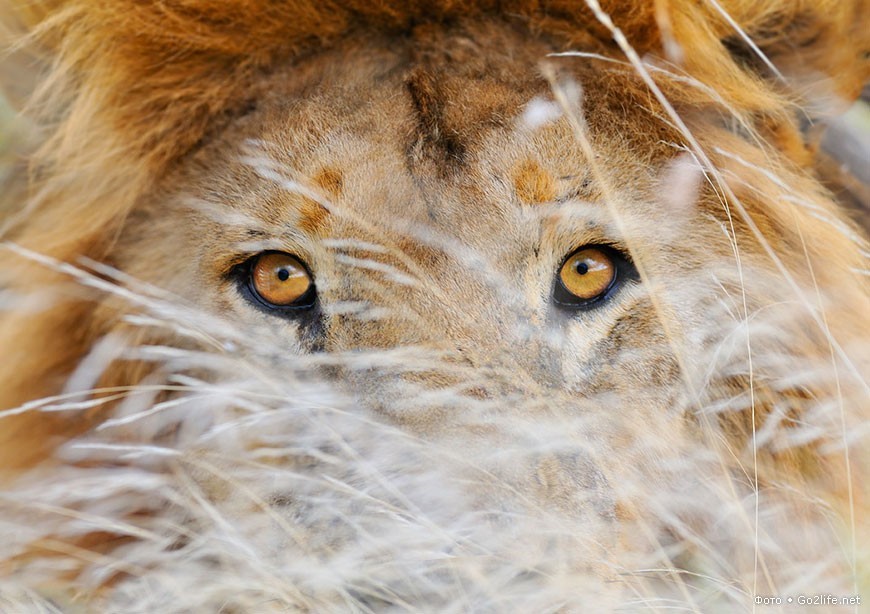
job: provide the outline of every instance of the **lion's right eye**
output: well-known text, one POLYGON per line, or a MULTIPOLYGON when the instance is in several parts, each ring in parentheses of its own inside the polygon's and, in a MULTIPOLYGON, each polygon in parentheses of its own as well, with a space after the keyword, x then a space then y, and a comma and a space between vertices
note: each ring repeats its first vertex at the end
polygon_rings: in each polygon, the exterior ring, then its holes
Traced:
POLYGON ((313 306, 316 298, 316 292, 313 279, 304 263, 293 255, 282 252, 264 252, 251 259, 248 264, 248 284, 252 294, 265 306, 275 309, 306 309, 313 306))
POLYGON ((572 252, 563 262, 557 274, 553 292, 553 299, 557 306, 564 310, 572 311, 590 309, 598 306, 616 291, 624 280, 637 278, 637 272, 628 260, 616 250, 608 246, 600 245, 587 245, 572 252))

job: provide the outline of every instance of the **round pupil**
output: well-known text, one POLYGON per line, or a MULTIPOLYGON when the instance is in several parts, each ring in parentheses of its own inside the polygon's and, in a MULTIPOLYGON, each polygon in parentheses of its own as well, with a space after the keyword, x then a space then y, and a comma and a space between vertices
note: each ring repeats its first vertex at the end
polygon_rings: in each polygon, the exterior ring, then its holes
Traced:
POLYGON ((589 266, 586 261, 581 261, 576 264, 575 270, 578 274, 583 275, 587 274, 589 271, 589 266))
POLYGON ((281 268, 277 273, 277 275, 278 279, 282 281, 287 281, 288 280, 290 276, 290 272, 285 268, 281 268))

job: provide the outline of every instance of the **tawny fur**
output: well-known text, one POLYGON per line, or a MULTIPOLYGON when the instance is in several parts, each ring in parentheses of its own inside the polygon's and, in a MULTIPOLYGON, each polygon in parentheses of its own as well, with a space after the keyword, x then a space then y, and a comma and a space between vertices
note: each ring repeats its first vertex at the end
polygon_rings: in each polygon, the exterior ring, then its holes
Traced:
MULTIPOLYGON (((201 420, 229 424, 232 408, 172 417, 156 425, 106 422, 135 411, 112 396, 127 386, 162 386, 150 403, 173 402, 179 377, 234 381, 234 369, 251 370, 278 396, 325 388, 323 404, 359 412, 398 437, 386 453, 373 432, 349 430, 350 448, 432 507, 433 525, 464 535, 432 489, 479 481, 458 496, 469 514, 515 513, 577 539, 549 545, 518 520, 518 543, 540 548, 541 572, 498 551, 497 563, 449 567, 457 581, 413 571, 387 573, 360 551, 365 586, 281 571, 242 590, 235 607, 255 610, 260 591, 272 608, 431 608, 431 583, 447 586, 446 605, 499 610, 498 589, 535 608, 589 603, 559 582, 578 582, 606 608, 627 603, 632 592, 685 596, 668 576, 719 569, 716 581, 771 594, 801 575, 782 561, 825 567, 826 586, 853 590, 867 570, 853 544, 866 543, 867 325, 866 241, 819 182, 802 124, 845 109, 870 77, 870 5, 857 1, 457 2, 90 2, 69 0, 2 8, 16 56, 44 67, 26 108, 40 126, 42 142, 17 173, 2 203, 6 254, 2 282, 12 306, 0 322, 0 409, 0 467, 11 528, 32 512, 95 522, 74 504, 46 501, 27 489, 100 474, 101 463, 119 472, 157 465, 154 492, 190 488, 205 509, 245 523, 289 523, 310 537, 285 548, 328 558, 369 533, 384 548, 403 519, 353 530, 354 495, 333 503, 351 518, 340 530, 315 513, 321 492, 304 484, 260 489, 242 504, 224 474, 240 478, 272 432, 248 425, 230 442, 197 431, 201 420), (359 318, 329 311, 318 335, 247 309, 226 278, 250 242, 310 256, 326 307, 365 304, 385 310, 359 318), (610 310, 554 329, 546 304, 552 270, 574 246, 613 240, 631 254, 643 278, 610 310), (724 538, 709 527, 717 495, 740 508, 761 490, 766 506, 750 521, 770 529, 767 546, 724 538), (160 447, 181 454, 176 463, 75 452, 77 442, 160 447), (659 585, 618 583, 661 553, 671 566, 659 585), (57 413, 22 404, 65 391, 82 407, 57 413), (537 442, 533 427, 564 436, 570 453, 537 442), (354 365, 353 351, 386 365, 376 376, 354 365), (525 114, 538 103, 559 117, 539 126, 525 114), (467 453, 473 476, 450 464, 467 453), (145 325, 129 316, 147 315, 164 323, 145 325), (300 380, 287 390, 282 368, 300 380), (801 554, 793 535, 809 536, 801 554), (795 527, 777 534, 783 516, 795 527), (444 402, 438 390, 460 391, 444 402)), ((172 554, 195 543, 208 515, 179 514, 177 500, 149 504, 146 494, 105 513, 125 526, 35 529, 1 554, 0 568, 40 598, 81 599, 88 606, 133 604, 161 570, 136 544, 158 541, 172 571, 186 569, 172 554)), ((365 492, 381 483, 326 459, 337 452, 317 439, 283 467, 303 475, 327 474, 365 492)), ((218 584, 233 565, 195 559, 192 576, 215 566, 218 584)), ((298 423, 277 421, 290 442, 312 435, 298 423)), ((427 562, 453 549, 415 542, 427 562)), ((470 530, 483 544, 504 546, 489 533, 470 530)))

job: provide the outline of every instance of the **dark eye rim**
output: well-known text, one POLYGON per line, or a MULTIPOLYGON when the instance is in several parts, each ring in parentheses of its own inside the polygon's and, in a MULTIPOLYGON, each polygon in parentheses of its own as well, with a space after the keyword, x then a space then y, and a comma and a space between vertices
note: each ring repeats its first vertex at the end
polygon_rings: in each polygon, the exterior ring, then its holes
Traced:
POLYGON ((318 295, 316 287, 316 279, 304 259, 295 254, 279 250, 268 250, 255 254, 232 269, 231 275, 235 280, 239 291, 246 300, 256 307, 273 314, 285 315, 289 317, 307 312, 316 306, 318 302, 318 295), (301 265, 311 280, 309 287, 304 294, 289 305, 278 305, 270 302, 261 296, 254 286, 253 273, 254 267, 261 257, 274 254, 285 255, 296 259, 301 265))
POLYGON ((610 245, 604 244, 584 244, 573 249, 562 259, 556 270, 552 295, 554 304, 564 311, 585 311, 597 308, 617 294, 624 284, 629 281, 636 281, 640 278, 630 259, 620 250, 610 245), (614 276, 604 291, 592 298, 584 299, 575 295, 566 288, 560 274, 566 263, 577 253, 589 249, 595 249, 600 251, 610 258, 614 266, 614 276))

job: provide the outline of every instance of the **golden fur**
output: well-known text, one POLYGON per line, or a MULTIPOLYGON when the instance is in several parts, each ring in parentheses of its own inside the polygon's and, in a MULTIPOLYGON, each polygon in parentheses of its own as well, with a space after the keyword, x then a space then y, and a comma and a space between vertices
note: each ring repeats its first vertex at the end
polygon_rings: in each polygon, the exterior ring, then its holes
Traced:
MULTIPOLYGON (((862 0, 516 2, 303 2, 178 0, 171 2, 47 0, 3 11, 16 55, 45 67, 27 107, 40 124, 42 142, 16 175, 4 199, 4 284, 12 306, 0 321, 0 409, 0 476, 13 489, 71 471, 138 466, 131 458, 85 458, 63 451, 79 440, 163 446, 197 457, 222 449, 216 444, 180 445, 189 419, 182 415, 147 429, 135 421, 109 431, 126 386, 157 386, 153 407, 177 397, 178 375, 219 384, 223 367, 134 348, 165 347, 235 360, 269 385, 281 381, 284 356, 314 356, 311 378, 363 404, 374 420, 448 452, 462 450, 493 478, 474 491, 469 509, 491 510, 515 495, 595 527, 596 548, 612 529, 616 551, 643 553, 681 543, 672 568, 706 574, 703 557, 728 559, 734 582, 758 594, 772 594, 796 577, 782 560, 826 561, 829 586, 854 588, 866 509, 868 291, 864 238, 821 185, 802 124, 845 109, 870 77, 870 6, 862 0), (324 310, 318 322, 287 321, 251 308, 235 289, 227 272, 263 248, 302 255, 314 272, 324 310), (553 272, 572 248, 608 243, 631 255, 640 278, 600 309, 563 322, 548 304, 553 272), (690 508, 676 523, 656 506, 683 488, 707 489, 734 502, 763 490, 767 506, 748 525, 770 522, 770 570, 760 563, 758 534, 751 549, 708 536, 707 510, 690 508), (374 361, 405 349, 425 352, 411 370, 387 361, 381 372, 352 367, 354 352, 374 361), (176 299, 193 313, 237 326, 235 337, 210 320, 188 320, 159 306, 176 299), (567 450, 533 447, 531 427, 558 431, 567 450), (25 403, 61 393, 81 406, 53 413, 25 403), (781 527, 781 513, 809 536, 802 552, 781 527), (517 451, 507 464, 487 455, 498 449, 517 451), (439 401, 438 390, 455 392, 461 401, 439 401), (819 501, 834 511, 820 523, 819 501), (141 324, 145 316, 176 324, 141 324), (839 539, 843 556, 829 555, 839 539)), ((85 604, 112 603, 112 591, 160 564, 123 554, 131 541, 152 539, 163 508, 133 503, 114 514, 130 526, 43 531, 0 553, 0 569, 46 595, 84 594, 85 604), (92 567, 105 563, 113 559, 114 571, 94 581, 92 567)), ((274 602, 294 608, 413 603, 426 589, 399 581, 385 594, 326 596, 312 587, 274 602)), ((566 564, 604 583, 614 581, 594 548, 566 564)), ((217 508, 230 498, 220 483, 189 465, 189 478, 217 508)), ((265 446, 266 433, 238 434, 245 455, 265 446)), ((298 520, 304 531, 324 531, 314 521, 298 520)), ((187 475, 172 464, 157 473, 187 475)), ((621 574, 632 564, 613 554, 621 574)), ((231 472, 233 444, 221 469, 231 472)))

